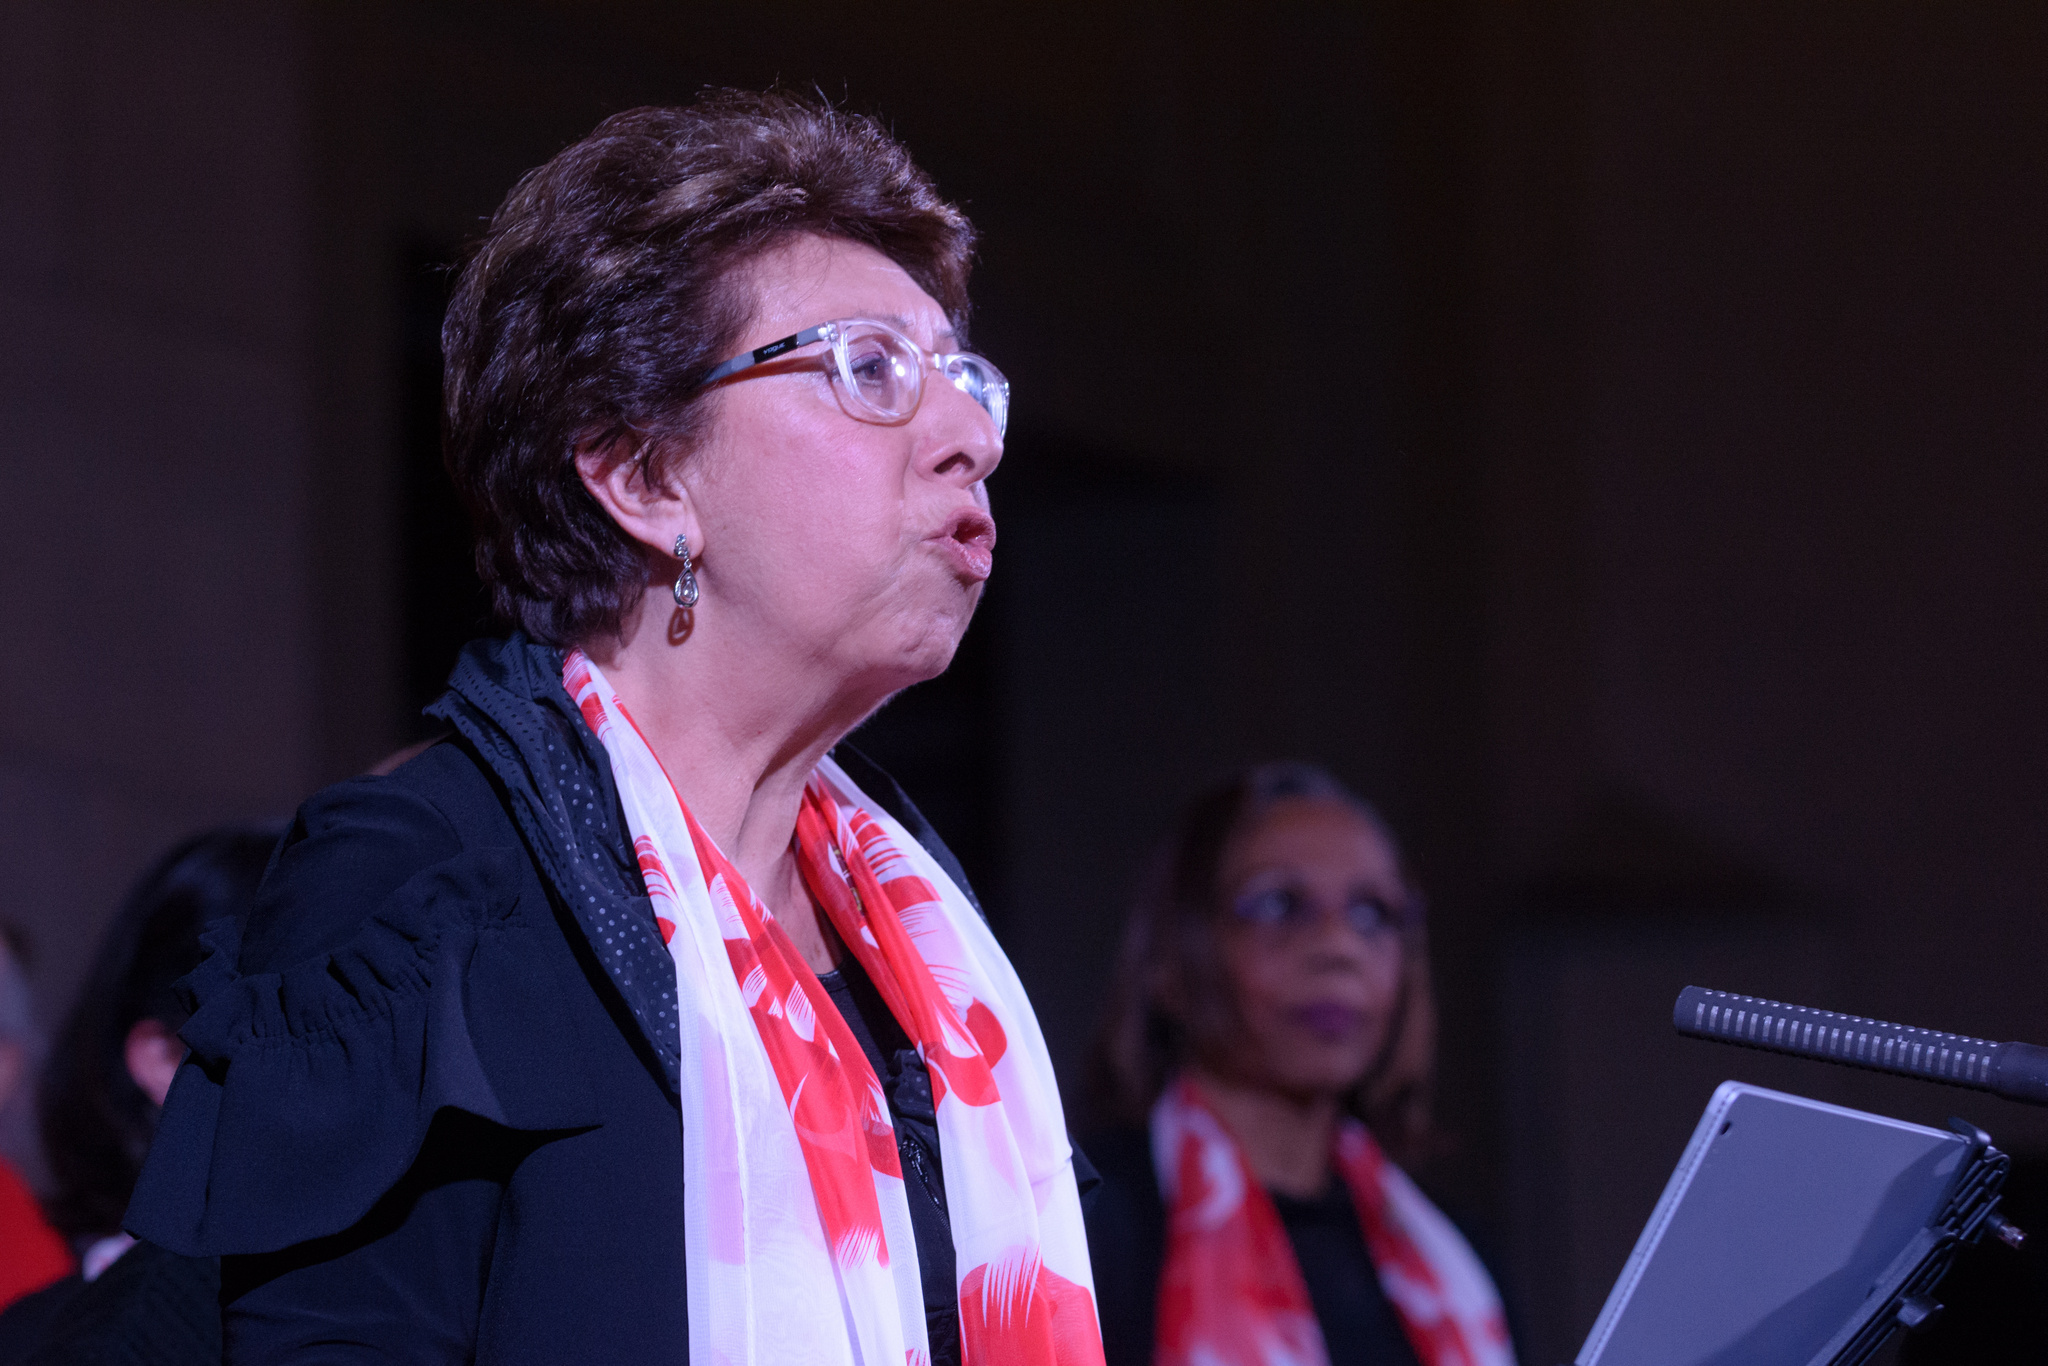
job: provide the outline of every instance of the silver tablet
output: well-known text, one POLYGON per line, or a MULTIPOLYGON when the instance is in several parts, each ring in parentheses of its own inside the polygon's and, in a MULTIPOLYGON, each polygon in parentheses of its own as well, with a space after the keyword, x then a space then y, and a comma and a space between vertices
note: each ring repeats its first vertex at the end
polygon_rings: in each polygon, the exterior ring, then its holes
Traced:
POLYGON ((1794 1366, 1834 1359, 1847 1331, 1884 1306, 1875 1295, 1899 1276, 1945 1210, 1957 1180, 1982 1147, 1964 1136, 1729 1081, 1717 1089, 1576 1360, 1576 1366, 1794 1366))

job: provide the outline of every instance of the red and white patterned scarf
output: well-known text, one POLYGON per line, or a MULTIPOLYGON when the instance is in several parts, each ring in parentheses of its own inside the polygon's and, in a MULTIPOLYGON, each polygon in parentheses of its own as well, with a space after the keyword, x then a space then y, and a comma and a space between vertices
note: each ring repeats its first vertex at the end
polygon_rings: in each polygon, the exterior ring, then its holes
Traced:
MULTIPOLYGON (((696 822, 603 675, 580 650, 565 659, 563 683, 609 755, 644 881, 677 974, 685 1164, 685 1244, 691 1360, 721 1366, 780 1366, 784 1363, 923 1366, 930 1358, 916 1250, 896 1145, 882 1089, 858 1043, 783 929, 696 822)), ((963 1357, 966 1366, 1100 1366, 1102 1356, 1085 1235, 1061 1105, 1044 1039, 1014 971, 976 911, 921 845, 826 759, 809 780, 795 836, 803 879, 927 1063, 935 1099, 946 1200, 956 1254, 963 1357)))
MULTIPOLYGON (((1328 1355, 1299 1266, 1274 1203, 1248 1169, 1238 1145, 1188 1080, 1171 1084, 1154 1109, 1150 1124, 1154 1158, 1169 1215, 1166 1262, 1158 1304, 1156 1366, 1324 1366, 1328 1355)), ((1490 1277, 1455 1227, 1381 1151, 1362 1123, 1347 1121, 1336 1138, 1335 1165, 1350 1192, 1378 1278, 1423 1366, 1515 1366, 1500 1302, 1490 1277)))

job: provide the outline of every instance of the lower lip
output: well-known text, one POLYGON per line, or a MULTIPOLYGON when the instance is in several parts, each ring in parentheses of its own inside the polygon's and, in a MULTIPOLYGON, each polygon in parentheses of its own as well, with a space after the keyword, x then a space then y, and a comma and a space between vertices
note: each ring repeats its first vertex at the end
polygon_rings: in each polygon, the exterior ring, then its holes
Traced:
POLYGON ((1308 1032, 1326 1042, 1344 1041, 1356 1033, 1363 1020, 1362 1012, 1347 1007, 1332 1005, 1313 1005, 1299 1008, 1291 1012, 1294 1021, 1308 1032))
POLYGON ((958 576, 979 582, 986 580, 992 572, 993 548, 978 542, 966 542, 950 537, 940 538, 941 552, 949 557, 958 576))

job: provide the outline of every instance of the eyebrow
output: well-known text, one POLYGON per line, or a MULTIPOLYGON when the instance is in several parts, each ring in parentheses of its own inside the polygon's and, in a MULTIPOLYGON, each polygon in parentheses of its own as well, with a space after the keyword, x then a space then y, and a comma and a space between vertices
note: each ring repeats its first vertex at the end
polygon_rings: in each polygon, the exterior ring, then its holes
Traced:
MULTIPOLYGON (((905 315, 890 313, 874 313, 867 315, 874 320, 886 323, 906 334, 914 337, 916 329, 916 322, 905 315)), ((947 322, 933 333, 935 340, 957 344, 960 340, 958 332, 947 322)))

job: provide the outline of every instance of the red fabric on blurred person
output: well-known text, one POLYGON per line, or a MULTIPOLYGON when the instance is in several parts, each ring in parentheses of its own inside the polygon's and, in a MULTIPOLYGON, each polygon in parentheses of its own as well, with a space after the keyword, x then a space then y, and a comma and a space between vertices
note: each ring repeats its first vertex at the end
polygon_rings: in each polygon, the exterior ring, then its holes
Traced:
POLYGON ((36 1199, 11 1165, 0 1159, 0 1308, 73 1273, 76 1263, 62 1238, 47 1224, 36 1199))

